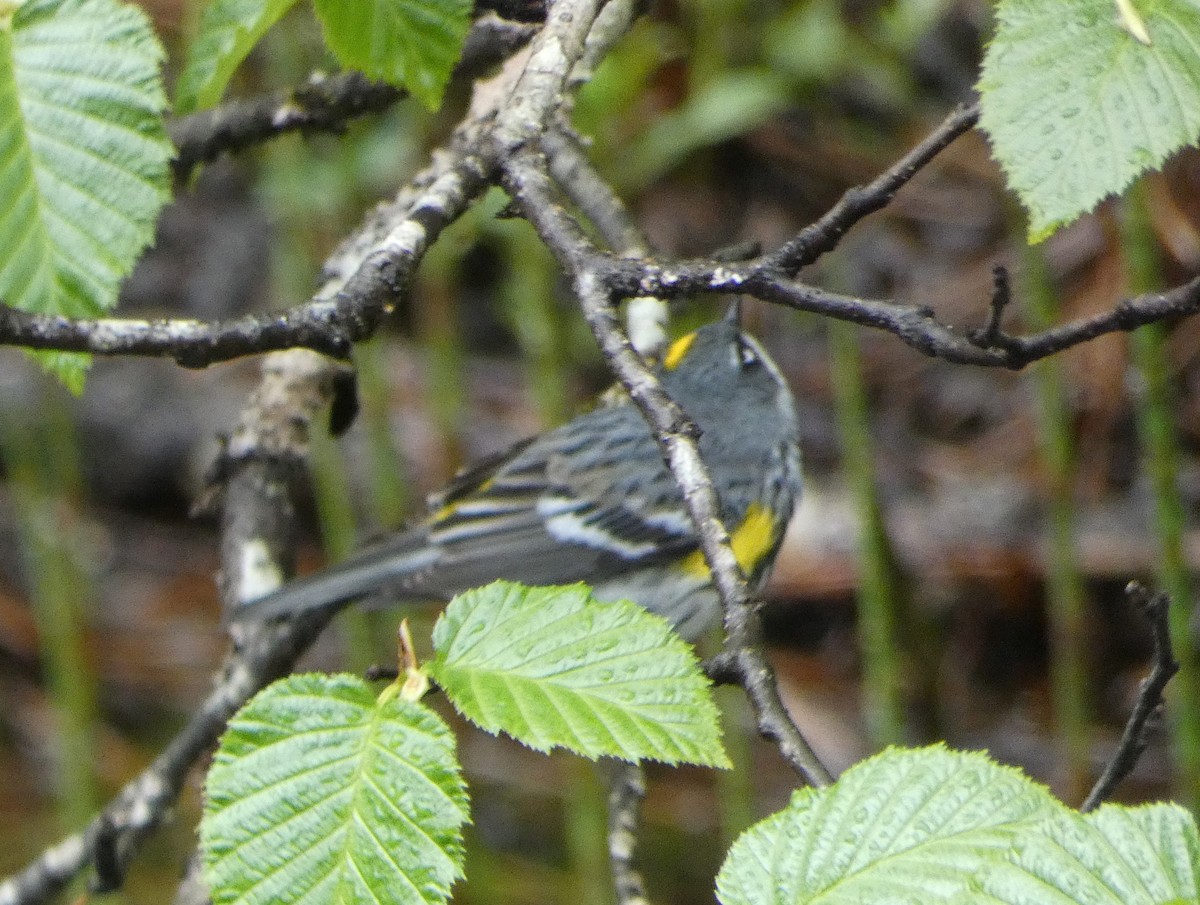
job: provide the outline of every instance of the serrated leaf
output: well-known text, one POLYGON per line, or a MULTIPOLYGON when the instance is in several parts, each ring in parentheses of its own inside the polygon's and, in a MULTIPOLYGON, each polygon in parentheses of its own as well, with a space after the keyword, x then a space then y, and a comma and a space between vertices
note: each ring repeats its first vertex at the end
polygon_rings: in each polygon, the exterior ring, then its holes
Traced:
POLYGON ((1200 860, 1200 840, 1193 817, 1177 805, 1157 804, 1133 808, 1109 804, 1086 816, 1062 807, 1040 825, 1037 832, 1018 837, 1010 863, 981 875, 977 888, 996 902, 1018 905, 1039 900, 1086 905, 1165 905, 1169 903, 1196 903, 1200 897, 1197 870, 1200 860))
POLYGON ((1003 0, 997 5, 998 30, 987 51, 979 87, 982 97, 982 122, 1009 183, 1030 213, 1029 241, 1036 242, 1095 207, 1106 196, 1123 191, 1138 174, 1161 165, 1169 155, 1200 137, 1200 4, 1193 0, 1134 0, 1153 42, 1146 46, 1119 23, 1113 0, 1003 0))
POLYGON ((459 55, 469 27, 472 4, 469 0, 361 0, 352 4, 341 0, 313 0, 328 43, 343 65, 360 70, 369 76, 405 88, 427 108, 436 110, 459 55))
POLYGON ((505 732, 540 752, 559 746, 591 758, 610 756, 633 761, 645 759, 726 767, 730 765, 720 742, 718 714, 706 679, 691 648, 671 631, 666 621, 627 601, 597 603, 585 585, 532 588, 509 582, 497 582, 455 597, 435 626, 432 640, 437 654, 427 669, 459 711, 488 732, 505 732))
POLYGON ((295 4, 296 0, 212 0, 203 13, 198 34, 189 49, 186 63, 176 83, 176 112, 182 114, 215 105, 221 98, 234 72, 266 32, 295 4))
MULTIPOLYGON (((92 318, 115 304, 119 284, 153 236, 157 214, 169 195, 168 162, 173 152, 161 119, 165 103, 159 69, 164 54, 143 12, 118 0, 26 0, 13 14, 10 28, 0 26, 0 198, 0 299, 26 311, 92 318)), ((81 356, 70 356, 67 372, 79 376, 81 356)))
POLYGON ((367 902, 373 905, 444 902, 462 869, 461 827, 468 819, 466 794, 456 758, 454 738, 440 718, 423 705, 392 696, 381 702, 364 682, 352 676, 297 675, 275 683, 254 697, 231 721, 206 780, 204 815, 200 830, 205 873, 215 905, 271 905, 367 902))
POLYGON ((799 790, 788 807, 749 829, 735 842, 717 879, 718 898, 725 905, 794 905, 798 903, 908 903, 936 901, 965 891, 983 865, 1003 862, 1014 839, 1055 806, 1050 794, 1014 769, 1000 766, 980 753, 953 752, 938 746, 910 751, 891 749, 851 768, 830 788, 799 790))

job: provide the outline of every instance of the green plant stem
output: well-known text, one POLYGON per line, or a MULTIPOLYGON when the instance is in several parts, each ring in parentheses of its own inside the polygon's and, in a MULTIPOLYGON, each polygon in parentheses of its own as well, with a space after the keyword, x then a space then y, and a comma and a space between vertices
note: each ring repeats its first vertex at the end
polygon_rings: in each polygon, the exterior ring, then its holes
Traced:
POLYGON ((85 602, 93 593, 79 555, 87 547, 79 527, 78 512, 83 496, 76 438, 67 403, 58 387, 47 384, 43 403, 34 422, 19 425, 10 417, 0 427, 0 445, 8 468, 16 518, 45 675, 54 712, 57 734, 54 787, 63 829, 76 829, 92 817, 99 800, 95 768, 98 718, 95 677, 90 666, 85 635, 85 602))
POLYGON ((757 816, 755 809, 755 790, 751 734, 747 727, 753 725, 753 716, 744 692, 739 688, 723 687, 714 689, 723 717, 725 750, 732 764, 732 769, 717 771, 716 776, 720 828, 723 845, 727 850, 740 834, 752 824, 757 816))
MULTIPOLYGON (((1050 638, 1050 669, 1054 717, 1061 744, 1069 788, 1073 797, 1085 793, 1089 781, 1087 679, 1086 598, 1077 562, 1075 545, 1074 452, 1066 383, 1060 360, 1050 359, 1039 363, 1033 370, 1037 408, 1040 455, 1047 475, 1047 517, 1048 521, 1047 604, 1050 638)), ((1037 248, 1030 247, 1024 257, 1025 284, 1021 295, 1027 300, 1026 314, 1031 330, 1044 330, 1053 324, 1057 307, 1055 294, 1043 256, 1037 248)))
POLYGON ((862 375, 862 359, 854 326, 842 323, 829 324, 829 343, 834 400, 845 466, 854 495, 861 528, 859 548, 860 587, 858 597, 858 634, 864 673, 864 707, 870 741, 877 748, 904 741, 904 679, 898 641, 898 598, 892 557, 875 480, 867 397, 862 375))
MULTIPOLYGON (((1200 670, 1193 644, 1189 643, 1193 633, 1194 590, 1184 551, 1185 513, 1177 482, 1179 467, 1179 445, 1164 326, 1158 323, 1136 330, 1130 338, 1132 360, 1143 381, 1143 394, 1135 406, 1154 503, 1154 527, 1158 546, 1156 581, 1171 597, 1169 620, 1180 671, 1169 688, 1168 701, 1177 771, 1177 798, 1193 809, 1200 805, 1200 670)), ((1149 218, 1148 201, 1143 183, 1139 183, 1123 207, 1122 232, 1129 291, 1139 294, 1161 284, 1159 252, 1149 218)))
POLYGON ((579 758, 567 758, 566 763, 567 772, 566 785, 568 793, 565 797, 566 848, 576 894, 573 900, 578 905, 609 905, 611 882, 606 848, 608 817, 606 795, 606 784, 601 781, 595 763, 579 758))

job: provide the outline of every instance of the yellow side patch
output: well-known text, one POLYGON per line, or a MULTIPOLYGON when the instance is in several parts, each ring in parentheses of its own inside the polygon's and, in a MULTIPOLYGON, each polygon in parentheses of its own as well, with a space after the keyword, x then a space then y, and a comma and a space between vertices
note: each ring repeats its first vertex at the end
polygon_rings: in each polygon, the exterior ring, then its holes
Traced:
POLYGON ((674 342, 669 348, 664 357, 663 362, 664 367, 668 370, 674 370, 684 358, 697 336, 696 331, 683 336, 674 342))
MULTIPOLYGON (((757 503, 753 503, 748 507, 746 515, 741 524, 734 529, 731 535, 731 545, 735 558, 745 575, 752 575, 763 558, 773 547, 775 540, 774 521, 770 512, 767 508, 757 503)), ((683 569, 690 574, 706 577, 710 574, 702 551, 697 550, 683 561, 683 569)))
POLYGON ((442 506, 430 518, 430 522, 437 523, 443 521, 453 516, 461 503, 470 498, 473 494, 484 493, 495 483, 495 477, 490 477, 483 482, 469 494, 462 498, 453 501, 442 506))

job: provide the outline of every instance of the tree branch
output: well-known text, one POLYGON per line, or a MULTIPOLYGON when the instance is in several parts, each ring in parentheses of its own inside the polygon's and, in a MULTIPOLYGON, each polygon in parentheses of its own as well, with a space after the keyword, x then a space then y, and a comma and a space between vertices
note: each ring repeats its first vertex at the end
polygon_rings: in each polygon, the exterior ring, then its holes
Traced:
POLYGON ((1149 293, 1124 300, 1108 312, 1076 320, 1033 334, 1018 337, 1003 333, 994 325, 992 315, 983 331, 958 332, 940 322, 930 307, 905 305, 841 295, 804 285, 779 281, 764 275, 751 275, 743 282, 735 277, 724 281, 729 291, 741 290, 766 301, 887 331, 923 354, 953 363, 1018 370, 1032 363, 1108 333, 1130 331, 1145 325, 1200 312, 1200 277, 1164 293, 1149 293))
POLYGON ((598 251, 555 198, 542 153, 527 151, 513 156, 501 165, 506 187, 514 200, 573 279, 576 296, 609 366, 646 418, 679 485, 722 602, 728 649, 737 652, 734 659, 757 715, 761 733, 775 741, 786 760, 813 785, 828 785, 830 777, 782 706, 770 667, 758 646, 760 623, 721 520, 715 490, 699 453, 696 427, 665 391, 644 360, 634 350, 621 327, 601 265, 612 258, 598 251))
POLYGON ((609 296, 594 272, 583 268, 575 274, 575 290, 587 320, 611 368, 649 423, 679 486, 722 603, 726 639, 725 649, 734 652, 740 680, 756 713, 760 733, 775 742, 784 758, 813 786, 828 785, 832 779, 786 711, 779 695, 773 672, 762 651, 760 619, 730 545, 728 532, 720 519, 718 498, 700 454, 696 427, 663 388, 643 359, 635 352, 623 332, 609 296))
POLYGON ((631 217, 624 203, 616 194, 608 182, 597 172, 581 147, 578 139, 566 123, 559 123, 541 137, 541 147, 545 153, 549 172, 562 190, 589 220, 612 251, 621 256, 646 256, 651 252, 647 238, 631 217))
MULTIPOLYGON (((351 71, 330 75, 315 72, 303 85, 252 99, 234 101, 172 121, 167 128, 178 153, 171 164, 177 179, 185 180, 198 165, 212 161, 227 153, 235 153, 292 131, 340 133, 352 119, 382 112, 408 95, 405 90, 383 83, 373 82, 360 73, 351 71)), ((534 25, 509 22, 489 16, 477 20, 470 30, 452 79, 471 80, 503 61, 529 42, 537 29, 534 25)))
MULTIPOLYGON (((826 215, 768 256, 741 264, 704 259, 663 263, 648 257, 617 201, 562 130, 551 130, 542 138, 552 170, 618 251, 639 254, 637 258, 612 255, 596 248, 569 218, 543 218, 539 230, 574 229, 575 236, 561 236, 557 245, 592 268, 615 297, 670 299, 705 293, 745 293, 766 301, 883 330, 924 354, 956 363, 1017 369, 1099 336, 1200 311, 1200 281, 1126 300, 1111 311, 1022 337, 1002 333, 994 298, 990 318, 983 330, 958 331, 939 321, 931 308, 836 294, 793 281, 793 272, 833 247, 854 223, 882 206, 942 149, 978 121, 977 106, 958 108, 926 139, 870 184, 849 190, 826 215)), ((352 343, 371 335, 391 298, 404 290, 420 252, 406 254, 399 231, 390 244, 381 233, 376 245, 392 244, 391 253, 370 262, 371 247, 357 252, 359 273, 336 302, 322 296, 284 312, 221 322, 107 319, 84 321, 19 312, 0 306, 0 344, 67 351, 172 357, 185 366, 198 367, 248 354, 299 347, 344 357, 352 343)), ((488 161, 463 174, 462 194, 472 194, 486 182, 492 163, 535 137, 550 119, 568 73, 584 52, 597 0, 580 0, 579 7, 539 36, 526 67, 507 90, 509 99, 519 96, 522 102, 499 104, 488 161)), ((400 226, 419 234, 426 211, 400 226)), ((438 229, 448 218, 434 217, 438 229)))
POLYGON ((640 809, 646 793, 644 772, 640 764, 616 762, 611 776, 608 798, 608 847, 617 905, 649 905, 642 877, 636 863, 636 854, 640 809))
POLYGON ((803 267, 814 262, 823 254, 836 247, 845 233, 860 220, 889 204, 898 192, 939 153, 976 124, 980 114, 978 104, 958 107, 932 132, 907 154, 869 184, 848 189, 831 210, 782 246, 762 263, 765 269, 778 271, 792 278, 803 267))
MULTIPOLYGON (((415 265, 444 226, 460 215, 493 175, 496 159, 491 149, 527 141, 543 130, 555 106, 555 98, 582 49, 600 0, 557 4, 554 19, 537 36, 528 65, 476 89, 487 97, 459 128, 451 144, 393 203, 383 206, 326 261, 324 287, 306 304, 282 316, 247 318, 232 324, 202 324, 192 321, 73 321, 0 310, 0 343, 122 354, 169 355, 189 367, 285 345, 311 346, 341 354, 350 342, 370 334, 407 284, 415 265), (318 326, 324 338, 305 332, 318 326)), ((20 873, 0 883, 0 905, 41 905, 92 863, 102 869, 96 887, 110 889, 121 885, 126 867, 142 840, 162 822, 192 765, 211 748, 231 715, 257 690, 287 669, 323 628, 330 615, 308 615, 274 624, 241 626, 214 692, 148 771, 128 786, 85 830, 56 844, 20 873)), ((295 348, 267 360, 262 384, 226 446, 214 473, 224 501, 221 588, 227 608, 259 594, 281 579, 289 560, 291 511, 285 484, 305 449, 310 421, 328 396, 334 364, 295 348)))
POLYGON ((352 270, 338 291, 321 291, 306 303, 283 312, 252 315, 230 321, 202 322, 189 319, 144 320, 111 318, 88 320, 25 313, 0 304, 0 345, 112 355, 171 357, 185 367, 201 367, 245 355, 300 347, 338 357, 348 356, 352 343, 370 337, 399 296, 405 292, 417 264, 442 229, 460 215, 472 198, 484 188, 490 165, 477 155, 461 154, 453 165, 438 173, 426 189, 389 208, 389 216, 369 223, 372 241, 365 250, 355 247, 352 270))
POLYGON ((1131 582, 1126 589, 1126 598, 1137 607, 1152 629, 1154 652, 1151 672, 1141 684, 1137 700, 1125 727, 1120 743, 1102 774, 1080 808, 1083 813, 1093 810, 1107 799, 1119 783, 1130 774, 1148 744, 1148 737, 1164 704, 1163 692, 1180 667, 1172 652, 1169 615, 1169 597, 1164 593, 1152 594, 1138 582, 1131 582))
MULTIPOLYGON (((213 691, 147 770, 134 780, 83 830, 55 844, 21 872, 0 883, 0 905, 39 905, 60 892, 91 863, 98 867, 92 889, 97 892, 113 891, 121 886, 127 866, 143 840, 165 820, 193 766, 210 751, 237 709, 264 685, 287 672, 328 621, 330 615, 310 615, 302 620, 254 626, 227 657, 213 691)), ((325 399, 324 392, 306 392, 304 388, 327 364, 309 353, 293 350, 265 370, 263 382, 243 416, 234 447, 236 458, 226 456, 221 475, 226 501, 222 547, 222 587, 227 593, 246 587, 246 564, 251 562, 281 578, 280 572, 271 555, 290 545, 291 508, 280 506, 280 487, 287 484, 301 454, 293 446, 298 421, 313 416, 325 399)))

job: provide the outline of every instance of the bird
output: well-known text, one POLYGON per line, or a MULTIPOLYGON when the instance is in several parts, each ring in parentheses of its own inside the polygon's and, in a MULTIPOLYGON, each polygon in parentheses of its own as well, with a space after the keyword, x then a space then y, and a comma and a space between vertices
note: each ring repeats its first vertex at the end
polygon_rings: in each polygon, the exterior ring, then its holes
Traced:
MULTIPOLYGON (((239 606, 234 620, 261 620, 350 605, 451 599, 455 594, 501 579, 532 585, 559 585, 586 581, 599 601, 630 599, 669 621, 682 637, 694 642, 720 620, 720 601, 680 490, 644 417, 626 394, 469 467, 430 499, 426 517, 363 548, 346 559, 239 606)), ((655 370, 663 386, 699 429, 699 452, 711 476, 736 559, 753 589, 767 578, 802 487, 795 401, 778 367, 755 339, 742 331, 736 304, 730 314, 681 337, 669 346, 655 370)))

